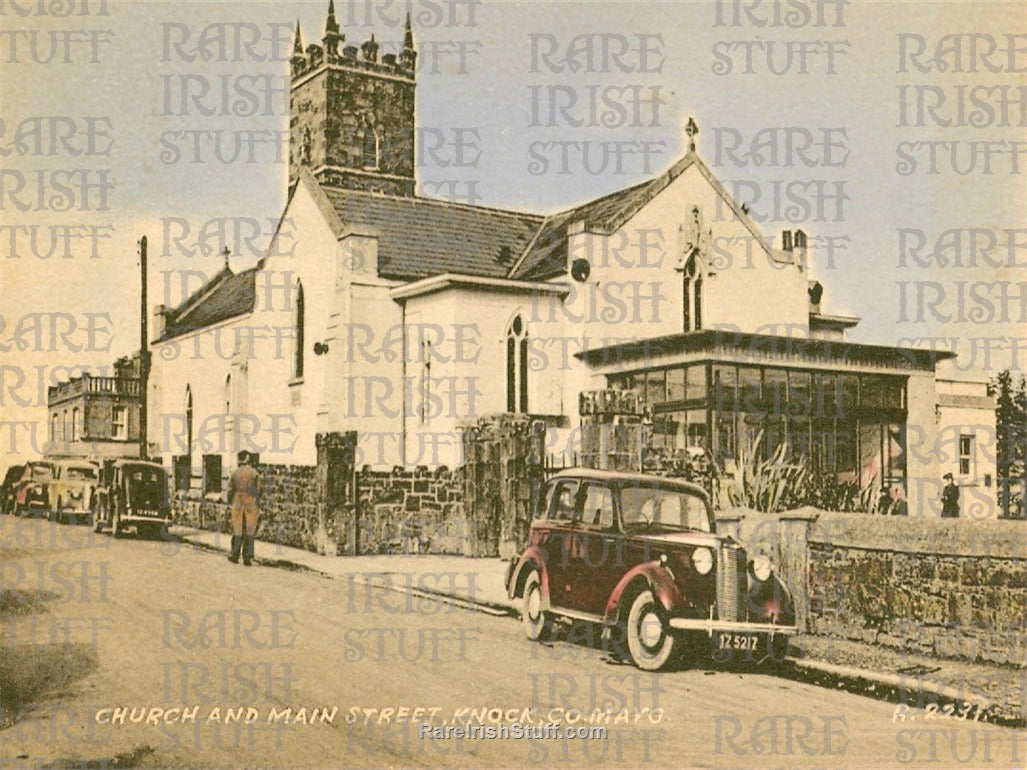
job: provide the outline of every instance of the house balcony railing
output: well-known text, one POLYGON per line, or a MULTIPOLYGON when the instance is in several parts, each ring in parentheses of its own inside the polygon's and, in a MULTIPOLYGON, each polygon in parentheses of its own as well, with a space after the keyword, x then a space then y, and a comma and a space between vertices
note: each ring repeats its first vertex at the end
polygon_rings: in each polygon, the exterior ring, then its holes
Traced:
POLYGON ((140 380, 136 378, 97 376, 85 374, 80 377, 48 388, 48 403, 63 401, 76 396, 98 394, 138 397, 140 393, 140 380))

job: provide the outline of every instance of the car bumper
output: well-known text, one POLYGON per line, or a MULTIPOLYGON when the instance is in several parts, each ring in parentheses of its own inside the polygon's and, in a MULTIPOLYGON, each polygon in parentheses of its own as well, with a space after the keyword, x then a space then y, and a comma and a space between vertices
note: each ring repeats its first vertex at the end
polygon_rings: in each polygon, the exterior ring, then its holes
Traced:
POLYGON ((171 517, 134 515, 123 515, 119 518, 122 525, 129 525, 145 523, 156 523, 161 524, 166 523, 170 523, 171 517))
POLYGON ((759 633, 775 635, 794 635, 798 633, 798 627, 793 625, 773 625, 765 623, 759 623, 728 621, 721 621, 709 619, 669 618, 669 624, 672 629, 686 631, 699 631, 707 633, 711 636, 715 633, 721 632, 736 633, 759 633))

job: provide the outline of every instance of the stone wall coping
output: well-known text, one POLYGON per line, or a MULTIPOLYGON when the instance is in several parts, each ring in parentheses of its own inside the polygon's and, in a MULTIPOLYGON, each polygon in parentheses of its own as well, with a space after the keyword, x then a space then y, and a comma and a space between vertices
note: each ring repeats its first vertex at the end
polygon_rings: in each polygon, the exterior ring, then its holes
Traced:
POLYGON ((742 507, 738 507, 715 512, 715 519, 719 522, 737 522, 749 519, 792 521, 796 520, 813 521, 817 520, 824 512, 818 509, 807 506, 803 508, 779 513, 766 513, 742 507))
POLYGON ((1014 559, 1027 559, 1027 532, 1022 522, 999 520, 972 521, 963 519, 940 519, 921 517, 888 517, 877 515, 826 512, 819 516, 808 532, 808 542, 828 546, 916 554, 1014 559))

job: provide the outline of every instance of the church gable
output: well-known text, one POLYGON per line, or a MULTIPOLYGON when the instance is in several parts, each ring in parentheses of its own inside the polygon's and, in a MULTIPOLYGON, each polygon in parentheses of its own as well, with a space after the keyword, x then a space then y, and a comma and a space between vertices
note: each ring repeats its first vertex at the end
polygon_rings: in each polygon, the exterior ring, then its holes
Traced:
POLYGON ((728 212, 743 225, 768 254, 774 254, 765 236, 754 221, 733 198, 696 153, 693 146, 688 153, 663 174, 640 184, 621 190, 547 217, 535 239, 511 270, 510 278, 530 280, 545 280, 566 272, 568 249, 568 224, 577 223, 587 232, 609 235, 622 227, 690 168, 695 168, 713 189, 724 212, 728 212))
POLYGON ((158 342, 211 326, 253 311, 256 296, 255 287, 257 267, 235 273, 227 265, 202 287, 174 308, 160 310, 163 326, 158 342))

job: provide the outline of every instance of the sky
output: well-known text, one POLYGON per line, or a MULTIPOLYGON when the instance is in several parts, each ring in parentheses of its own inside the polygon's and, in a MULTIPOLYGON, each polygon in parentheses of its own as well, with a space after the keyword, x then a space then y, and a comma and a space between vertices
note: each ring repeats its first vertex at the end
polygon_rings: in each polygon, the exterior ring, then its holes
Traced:
MULTIPOLYGON (((811 236, 814 275, 825 285, 824 309, 863 318, 852 336, 859 341, 923 346, 938 338, 961 354, 947 374, 962 379, 987 379, 1003 368, 1022 368, 1027 345, 1020 291, 1027 255, 1023 168, 1027 161, 1021 89, 1027 88, 1027 13, 1020 3, 848 2, 841 0, 654 2, 340 2, 335 5, 346 44, 358 45, 373 34, 385 53, 402 40, 404 11, 411 10, 419 58, 415 112, 422 142, 418 171, 421 193, 541 213, 553 212, 644 180, 668 167, 687 150, 686 121, 695 118, 697 150, 729 190, 737 190, 770 238, 799 226, 811 236), (946 230, 964 249, 931 255, 946 230), (995 245, 989 256, 971 259, 970 241, 995 245)), ((287 102, 281 92, 265 95, 257 88, 287 76, 292 26, 299 20, 306 44, 320 39, 328 0, 298 3, 112 2, 77 0, 66 17, 40 16, 38 0, 0 3, 0 168, 4 173, 0 190, 0 466, 33 453, 25 431, 45 424, 45 388, 73 367, 99 368, 138 348, 138 238, 149 237, 151 303, 171 304, 224 263, 217 253, 184 253, 211 219, 237 220, 251 243, 233 240, 232 269, 255 264, 286 201, 287 151, 273 140, 288 130, 287 102), (47 258, 51 225, 103 238, 79 237, 47 258), (217 99, 221 86, 259 93, 254 100, 217 99), (182 88, 205 88, 207 96, 182 108, 182 88), (220 130, 229 163, 214 156, 211 137, 220 130), (33 141, 32 118, 43 118, 42 142, 33 141), (27 236, 36 226, 38 255, 27 236), (62 179, 75 196, 60 195, 62 179), (228 45, 214 45, 219 29, 228 45)))

